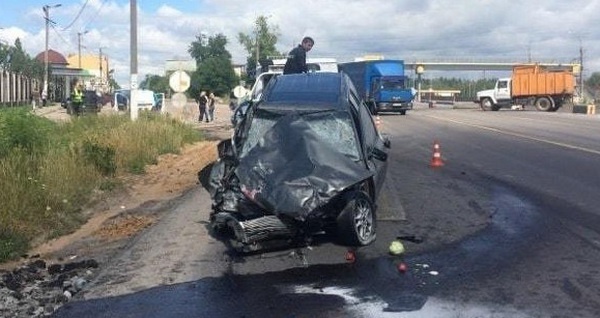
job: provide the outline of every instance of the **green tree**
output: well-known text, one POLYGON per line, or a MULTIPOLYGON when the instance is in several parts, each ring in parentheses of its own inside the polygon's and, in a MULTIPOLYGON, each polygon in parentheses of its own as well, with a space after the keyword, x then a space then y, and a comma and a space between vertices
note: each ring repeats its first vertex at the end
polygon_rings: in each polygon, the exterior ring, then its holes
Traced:
POLYGON ((261 15, 256 18, 253 31, 249 34, 239 33, 238 38, 239 43, 244 46, 248 54, 247 61, 247 70, 248 76, 247 80, 251 82, 255 79, 256 75, 255 73, 257 65, 256 60, 257 50, 258 48, 258 59, 261 66, 265 67, 273 57, 282 56, 283 54, 277 51, 276 46, 279 34, 279 27, 276 25, 269 25, 267 17, 261 15))
POLYGON ((169 81, 168 77, 158 75, 146 74, 145 78, 144 78, 140 84, 140 88, 147 89, 154 91, 156 93, 166 93, 170 91, 169 86, 169 81))
POLYGON ((200 91, 210 91, 220 96, 228 96, 230 91, 240 81, 234 71, 230 53, 226 50, 227 38, 222 34, 218 34, 207 38, 203 35, 196 36, 196 41, 192 42, 188 50, 191 56, 196 61, 197 69, 191 76, 192 81, 189 93, 192 96, 198 96, 200 91))
POLYGON ((591 76, 585 81, 585 86, 595 91, 599 91, 600 89, 600 72, 593 72, 591 76))
POLYGON ((116 90, 121 88, 114 78, 114 69, 110 69, 108 74, 109 78, 108 80, 109 86, 111 89, 112 90, 116 90))
POLYGON ((9 55, 10 50, 10 46, 4 44, 0 42, 0 66, 3 70, 7 70, 9 68, 10 54, 9 55))
POLYGON ((467 101, 475 100, 477 92, 483 90, 490 89, 494 87, 496 79, 479 79, 475 80, 456 78, 437 77, 437 78, 427 79, 422 81, 422 89, 425 90, 431 88, 435 90, 460 90, 460 93, 457 97, 458 100, 467 101))
POLYGON ((23 49, 20 39, 17 38, 15 41, 14 46, 10 47, 9 50, 10 59, 9 70, 16 73, 23 74, 27 71, 31 63, 30 62, 31 59, 23 49))

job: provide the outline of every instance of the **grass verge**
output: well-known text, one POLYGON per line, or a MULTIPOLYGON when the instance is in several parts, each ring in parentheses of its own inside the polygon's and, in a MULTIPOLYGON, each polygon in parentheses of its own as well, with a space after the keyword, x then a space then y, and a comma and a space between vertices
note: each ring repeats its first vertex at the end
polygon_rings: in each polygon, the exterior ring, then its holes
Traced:
POLYGON ((76 118, 66 123, 58 123, 36 116, 22 109, 0 109, 0 203, 0 262, 13 259, 24 253, 32 244, 72 232, 84 222, 83 209, 99 193, 111 192, 118 184, 117 175, 125 173, 143 173, 146 165, 156 163, 159 155, 167 153, 177 153, 186 144, 202 140, 203 136, 191 126, 174 119, 155 113, 141 113, 136 122, 123 115, 101 116, 87 116, 76 118))

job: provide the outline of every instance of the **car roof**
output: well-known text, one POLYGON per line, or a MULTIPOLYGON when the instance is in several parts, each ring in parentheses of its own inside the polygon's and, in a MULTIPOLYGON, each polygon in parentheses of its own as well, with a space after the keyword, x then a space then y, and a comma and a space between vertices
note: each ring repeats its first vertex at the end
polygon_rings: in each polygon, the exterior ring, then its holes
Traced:
POLYGON ((258 108, 269 109, 284 109, 289 108, 310 110, 315 109, 325 110, 332 109, 340 109, 343 107, 342 98, 346 97, 344 92, 347 85, 345 75, 341 73, 326 72, 279 75, 272 79, 264 90, 261 104, 258 108))

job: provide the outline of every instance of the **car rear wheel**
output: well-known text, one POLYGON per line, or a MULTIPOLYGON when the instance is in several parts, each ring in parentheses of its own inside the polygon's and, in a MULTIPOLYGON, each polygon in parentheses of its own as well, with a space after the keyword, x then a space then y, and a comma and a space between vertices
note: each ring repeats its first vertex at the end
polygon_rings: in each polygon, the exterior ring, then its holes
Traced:
POLYGON ((544 96, 537 99, 534 104, 535 104, 536 109, 539 111, 552 111, 554 104, 551 98, 549 97, 544 96))
POLYGON ((376 230, 374 205, 370 197, 364 191, 356 191, 348 194, 348 199, 344 208, 337 218, 337 227, 338 239, 344 244, 351 246, 364 246, 373 242, 376 237, 376 230))

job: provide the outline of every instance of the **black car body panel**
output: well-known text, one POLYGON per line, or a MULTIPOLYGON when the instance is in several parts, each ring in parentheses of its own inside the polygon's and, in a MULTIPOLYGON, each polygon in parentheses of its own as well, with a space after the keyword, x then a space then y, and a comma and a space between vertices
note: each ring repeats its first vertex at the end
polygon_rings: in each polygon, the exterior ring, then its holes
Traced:
POLYGON ((335 222, 344 206, 347 192, 364 191, 374 203, 385 176, 387 164, 386 142, 377 131, 367 107, 357 96, 349 79, 344 73, 312 73, 276 76, 265 88, 261 100, 250 103, 242 118, 236 124, 233 138, 219 144, 219 161, 213 165, 209 187, 213 201, 212 223, 215 228, 231 227, 239 241, 245 244, 256 244, 258 240, 267 240, 278 236, 291 237, 307 237, 335 222), (249 221, 254 226, 260 221, 260 229, 248 234, 249 221))

